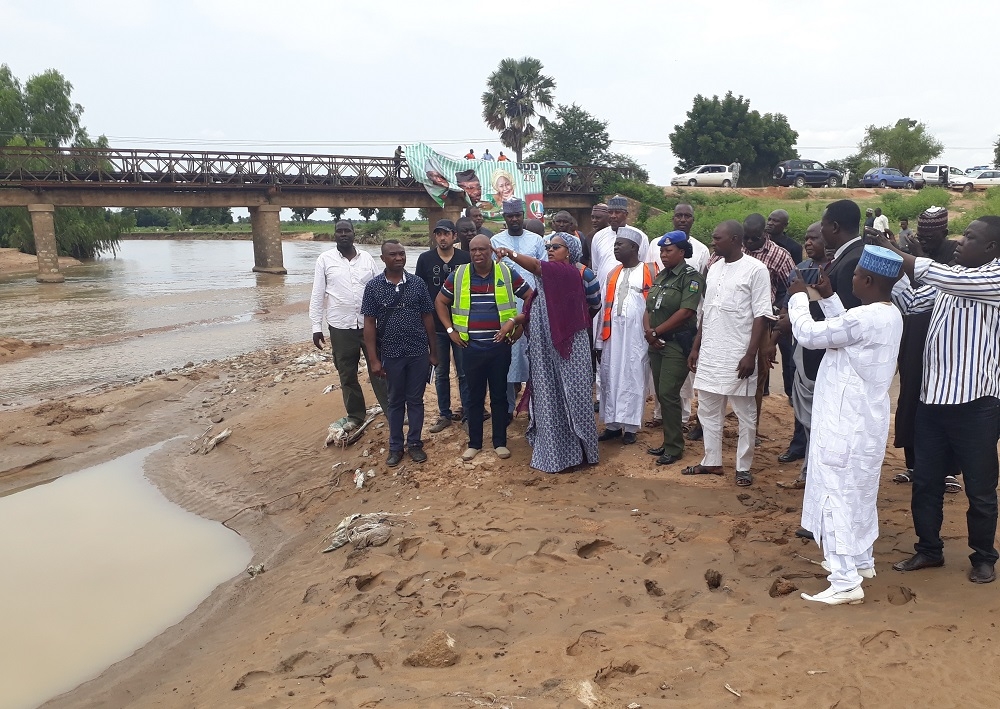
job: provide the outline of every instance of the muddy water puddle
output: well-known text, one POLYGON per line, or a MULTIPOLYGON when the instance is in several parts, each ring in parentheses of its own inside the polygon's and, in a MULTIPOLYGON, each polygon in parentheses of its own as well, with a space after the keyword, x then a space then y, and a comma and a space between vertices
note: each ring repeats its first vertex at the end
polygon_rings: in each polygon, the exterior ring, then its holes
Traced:
POLYGON ((0 649, 0 707, 11 709, 35 707, 97 675, 191 613, 219 584, 242 572, 253 555, 244 539, 216 522, 201 518, 168 501, 143 475, 143 462, 163 443, 63 477, 0 497, 0 613, 4 619, 0 649))

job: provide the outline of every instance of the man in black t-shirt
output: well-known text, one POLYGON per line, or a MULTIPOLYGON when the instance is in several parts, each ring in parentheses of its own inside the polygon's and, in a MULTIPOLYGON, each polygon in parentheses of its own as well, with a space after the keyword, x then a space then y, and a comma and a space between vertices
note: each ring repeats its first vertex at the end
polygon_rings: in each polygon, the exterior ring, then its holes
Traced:
MULTIPOLYGON (((462 349, 453 343, 435 312, 434 318, 437 343, 438 361, 435 382, 440 417, 429 429, 430 434, 440 432, 450 425, 453 419, 462 420, 467 408, 467 389, 462 358, 462 349), (450 363, 453 353, 459 384, 461 411, 453 413, 451 408, 450 363)), ((461 264, 470 264, 469 252, 455 248, 455 226, 450 220, 442 219, 434 227, 434 238, 436 247, 418 256, 415 272, 426 284, 433 302, 451 272, 461 264)))

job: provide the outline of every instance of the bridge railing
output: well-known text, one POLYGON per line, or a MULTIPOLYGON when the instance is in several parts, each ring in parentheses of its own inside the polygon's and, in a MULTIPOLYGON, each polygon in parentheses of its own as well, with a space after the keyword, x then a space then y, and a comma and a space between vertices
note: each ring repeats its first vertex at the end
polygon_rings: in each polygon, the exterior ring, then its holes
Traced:
MULTIPOLYGON (((393 157, 349 156, 234 152, 230 153, 127 149, 19 147, 1 147, 0 152, 0 187, 50 188, 55 187, 88 187, 225 189, 229 188, 278 187, 285 189, 391 189, 422 190, 423 186, 412 177, 405 159, 398 161, 393 157)), ((625 169, 589 166, 560 167, 542 170, 545 192, 602 193, 606 185, 629 174, 625 169)))

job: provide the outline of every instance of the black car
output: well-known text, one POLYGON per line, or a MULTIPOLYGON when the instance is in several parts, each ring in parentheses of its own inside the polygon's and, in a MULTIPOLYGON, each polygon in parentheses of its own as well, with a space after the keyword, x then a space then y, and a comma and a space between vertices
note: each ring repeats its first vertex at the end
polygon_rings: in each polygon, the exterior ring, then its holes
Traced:
POLYGON ((836 170, 827 168, 820 162, 802 159, 794 159, 780 162, 773 171, 773 178, 780 186, 793 186, 801 188, 807 185, 816 187, 823 186, 836 187, 844 183, 843 174, 836 170))

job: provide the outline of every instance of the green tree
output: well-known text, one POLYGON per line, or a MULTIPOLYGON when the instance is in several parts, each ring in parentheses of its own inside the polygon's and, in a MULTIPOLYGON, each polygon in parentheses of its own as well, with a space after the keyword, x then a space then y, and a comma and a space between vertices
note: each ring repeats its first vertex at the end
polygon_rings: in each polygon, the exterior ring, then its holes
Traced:
POLYGON ((607 128, 607 121, 601 121, 575 103, 570 105, 559 105, 556 110, 554 119, 547 121, 533 142, 534 149, 528 159, 532 162, 540 162, 554 160, 566 161, 574 165, 600 164, 608 154, 611 143, 607 128))
POLYGON ((376 211, 376 219, 380 221, 390 222, 398 226, 405 216, 405 208, 378 208, 376 211))
POLYGON ((304 223, 308 221, 311 214, 315 212, 315 208, 305 207, 307 208, 292 208, 292 220, 304 223))
POLYGON ((878 165, 875 162, 857 153, 841 159, 830 160, 825 162, 826 167, 837 170, 844 174, 849 174, 847 182, 844 186, 849 187, 856 187, 861 185, 861 179, 868 170, 878 165))
POLYGON ((929 161, 939 156, 944 150, 943 144, 927 132, 925 124, 909 118, 900 118, 894 125, 877 127, 872 124, 866 128, 865 135, 859 146, 859 152, 862 156, 875 160, 878 164, 896 168, 905 173, 915 166, 929 161))
POLYGON ((334 220, 335 221, 339 221, 343 219, 343 216, 346 211, 346 208, 328 208, 328 211, 334 220))
POLYGON ((365 220, 366 222, 370 220, 371 217, 375 214, 376 210, 375 208, 365 207, 367 208, 360 208, 359 211, 361 215, 365 220))
POLYGON ((556 85, 552 78, 541 73, 543 66, 540 60, 530 57, 520 59, 506 58, 501 61, 497 70, 490 75, 487 81, 487 90, 482 94, 483 118, 489 128, 499 132, 502 144, 514 151, 518 162, 522 161, 524 149, 534 137, 536 128, 532 121, 538 115, 540 125, 545 126, 546 119, 538 113, 539 109, 553 110, 553 90, 556 85))
POLYGON ((188 224, 193 226, 198 225, 205 225, 209 226, 229 224, 233 223, 231 209, 227 207, 219 208, 198 207, 196 208, 186 208, 182 209, 182 219, 188 224))
POLYGON ((741 163, 741 184, 764 184, 769 178, 774 165, 782 160, 799 157, 794 147, 798 134, 790 126, 783 114, 762 114, 750 108, 750 100, 728 92, 722 100, 716 95, 709 99, 699 94, 695 96, 691 110, 687 112, 687 119, 683 124, 675 125, 669 139, 673 153, 678 158, 677 173, 681 173, 700 164, 711 163, 729 164, 737 160, 741 163))
POLYGON ((998 137, 994 147, 994 166, 1000 166, 1000 137, 998 137))
POLYGON ((7 65, 3 63, 0 67, 0 145, 6 145, 16 136, 24 136, 27 132, 27 117, 21 82, 13 74, 7 65))
POLYGON ((646 183, 649 181, 649 174, 645 167, 639 163, 632 157, 626 154, 620 153, 609 153, 599 164, 604 166, 620 168, 629 170, 631 174, 631 179, 646 183))

